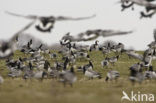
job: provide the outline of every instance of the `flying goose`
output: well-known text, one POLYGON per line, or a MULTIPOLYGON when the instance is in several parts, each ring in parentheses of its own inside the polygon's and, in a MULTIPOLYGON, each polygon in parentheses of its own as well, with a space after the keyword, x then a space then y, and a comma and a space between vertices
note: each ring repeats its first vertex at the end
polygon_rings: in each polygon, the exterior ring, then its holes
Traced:
POLYGON ((69 35, 71 33, 68 33, 64 36, 63 37, 61 41, 60 42, 61 45, 66 44, 68 44, 70 42, 78 42, 87 41, 91 41, 96 39, 101 36, 104 37, 114 36, 119 35, 124 35, 129 34, 134 32, 132 31, 126 31, 112 30, 108 30, 96 29, 94 30, 88 30, 84 32, 80 33, 75 36, 69 35), (63 43, 63 41, 66 41, 66 43, 63 43))
POLYGON ((13 13, 6 11, 7 14, 19 17, 22 17, 27 19, 36 20, 34 21, 39 20, 40 22, 41 23, 35 26, 38 31, 43 32, 51 32, 51 31, 54 27, 55 22, 58 21, 73 20, 71 21, 83 20, 92 18, 96 16, 95 14, 91 16, 85 17, 74 18, 70 17, 60 16, 57 17, 53 16, 46 16, 48 17, 42 16, 30 15, 26 16, 13 13))
POLYGON ((18 36, 26 30, 32 25, 33 25, 34 21, 30 23, 23 28, 18 32, 14 34, 14 35, 10 40, 4 41, 1 40, 0 43, 0 59, 6 58, 11 56, 11 54, 12 56, 14 52, 17 48, 18 38, 18 36))
POLYGON ((154 0, 121 0, 121 5, 123 9, 121 10, 125 10, 124 9, 132 7, 134 10, 133 6, 134 4, 145 7, 147 13, 143 12, 144 11, 140 12, 141 16, 140 18, 144 17, 148 18, 146 17, 152 17, 156 12, 156 4, 150 2, 156 1, 154 0))

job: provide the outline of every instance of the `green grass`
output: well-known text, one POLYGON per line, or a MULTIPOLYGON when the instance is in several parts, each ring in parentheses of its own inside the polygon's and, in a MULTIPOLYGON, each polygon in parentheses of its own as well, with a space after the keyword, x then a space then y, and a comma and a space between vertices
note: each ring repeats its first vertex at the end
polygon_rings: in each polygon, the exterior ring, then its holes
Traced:
MULTIPOLYGON (((124 90, 126 92, 130 94, 132 90, 137 93, 139 91, 142 93, 149 93, 156 94, 156 81, 152 80, 153 81, 146 81, 141 84, 136 84, 134 87, 128 79, 129 72, 128 68, 133 64, 138 62, 138 60, 133 59, 129 59, 127 55, 125 54, 121 55, 119 61, 113 66, 111 65, 108 67, 109 69, 103 69, 101 66, 101 62, 104 58, 104 57, 101 52, 95 52, 97 51, 90 53, 91 59, 93 62, 94 66, 94 70, 99 72, 102 73, 102 79, 98 79, 88 80, 88 78, 84 77, 82 72, 75 72, 78 77, 78 81, 74 84, 72 89, 68 84, 64 89, 64 86, 56 80, 54 79, 49 79, 45 80, 42 82, 38 80, 33 79, 31 82, 31 80, 25 81, 21 78, 17 78, 13 79, 8 77, 7 76, 8 71, 5 65, 5 60, 0 60, 0 74, 4 77, 5 81, 1 86, 0 84, 0 103, 121 103, 122 91, 124 90), (115 70, 119 71, 121 76, 117 82, 113 81, 107 82, 105 82, 105 78, 106 74, 110 69, 115 70)), ((21 56, 24 57, 30 56, 17 51, 14 56, 14 60, 21 56)), ((78 66, 84 64, 88 63, 88 61, 84 60, 78 60, 77 64, 78 66)), ((50 59, 47 54, 45 56, 51 63, 52 66, 54 61, 55 60, 50 60, 50 59)), ((156 67, 156 63, 154 60, 153 62, 153 66, 156 67)), ((110 56, 114 56, 116 54, 112 53, 108 55, 110 56)), ((132 103, 125 100, 122 103, 132 103)), ((59 55, 59 57, 58 61, 61 61, 61 55, 59 55)), ((149 103, 147 102, 140 102, 143 103, 149 103)), ((141 54, 144 52, 138 52, 141 54)))

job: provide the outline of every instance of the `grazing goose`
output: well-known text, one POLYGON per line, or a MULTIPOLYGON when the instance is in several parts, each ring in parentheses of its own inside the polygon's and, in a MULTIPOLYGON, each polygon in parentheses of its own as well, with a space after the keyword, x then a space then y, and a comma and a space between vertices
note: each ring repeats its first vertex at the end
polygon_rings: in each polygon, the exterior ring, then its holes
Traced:
POLYGON ((119 55, 114 57, 108 58, 108 61, 114 65, 116 61, 117 62, 119 58, 119 55))
POLYGON ((107 74, 105 81, 112 80, 110 81, 114 80, 117 80, 120 76, 119 72, 117 71, 111 70, 113 71, 109 71, 107 74))
POLYGON ((101 79, 102 78, 100 73, 97 72, 92 70, 93 69, 87 69, 87 71, 84 67, 83 70, 84 75, 90 79, 97 78, 101 79))
POLYGON ((102 62, 101 60, 101 64, 103 68, 109 65, 109 58, 106 57, 102 62))
POLYGON ((0 83, 1 85, 4 81, 3 77, 0 75, 0 83))
POLYGON ((88 17, 84 17, 74 18, 70 17, 58 16, 59 17, 50 16, 46 17, 42 16, 41 17, 39 16, 31 15, 25 16, 13 13, 6 11, 6 13, 14 16, 26 18, 26 19, 39 20, 40 24, 39 24, 35 26, 38 31, 43 32, 51 32, 51 31, 54 27, 55 22, 58 21, 73 20, 73 21, 82 20, 89 19, 94 17, 97 15, 93 15, 88 17))
POLYGON ((150 66, 148 71, 144 71, 146 72, 144 74, 146 79, 156 79, 156 71, 154 71, 152 66, 150 66))
POLYGON ((61 80, 59 81, 63 82, 63 83, 65 87, 67 82, 70 86, 71 85, 72 88, 73 83, 76 82, 77 78, 74 71, 74 67, 71 67, 70 71, 65 71, 61 73, 60 74, 59 76, 61 80))

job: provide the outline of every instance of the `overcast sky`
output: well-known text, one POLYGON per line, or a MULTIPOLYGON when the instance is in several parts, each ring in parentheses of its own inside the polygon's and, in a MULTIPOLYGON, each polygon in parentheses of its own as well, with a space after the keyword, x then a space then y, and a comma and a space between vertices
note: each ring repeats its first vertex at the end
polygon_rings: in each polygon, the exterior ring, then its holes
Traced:
MULTIPOLYGON (((78 17, 89 16, 93 14, 97 14, 97 17, 92 19, 80 21, 66 21, 58 22, 55 24, 55 28, 53 29, 52 33, 41 33, 35 30, 34 26, 25 32, 30 33, 38 38, 42 39, 44 42, 49 44, 53 43, 57 43, 65 33, 70 32, 71 32, 71 35, 75 35, 81 32, 83 32, 89 29, 101 29, 126 30, 134 30, 136 31, 132 34, 127 35, 123 36, 118 36, 106 38, 98 38, 101 43, 106 40, 113 40, 117 42, 121 42, 125 44, 127 48, 128 47, 133 47, 138 50, 142 50, 147 48, 147 44, 149 44, 153 39, 153 30, 156 26, 155 27, 156 16, 155 16, 151 19, 144 19, 140 20, 139 18, 140 16, 139 11, 144 8, 135 6, 135 11, 127 10, 123 12, 121 12, 121 8, 119 3, 118 2, 117 4, 118 0, 0 0, 0 39, 5 39, 9 38, 19 30, 31 21, 21 18, 14 17, 6 14, 5 15, 4 11, 8 11, 16 13, 25 15, 30 14, 45 16, 51 16, 49 15, 60 16, 67 16, 78 17)), ((93 41, 91 42, 87 42, 90 43, 95 42, 93 41)))

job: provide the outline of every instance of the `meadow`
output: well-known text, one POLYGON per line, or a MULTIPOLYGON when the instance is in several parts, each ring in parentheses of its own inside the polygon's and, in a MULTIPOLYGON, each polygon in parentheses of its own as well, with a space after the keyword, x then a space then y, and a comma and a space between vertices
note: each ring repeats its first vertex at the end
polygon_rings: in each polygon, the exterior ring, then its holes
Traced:
MULTIPOLYGON (((136 83, 134 86, 128 79, 129 75, 129 67, 133 64, 139 62, 138 60, 132 58, 130 59, 126 54, 122 54, 119 59, 116 63, 115 66, 111 65, 110 64, 108 68, 102 68, 101 63, 101 62, 104 58, 103 54, 101 52, 97 51, 92 51, 94 52, 89 53, 94 66, 94 70, 100 72, 102 75, 102 79, 96 79, 90 80, 86 77, 84 76, 82 72, 77 72, 75 67, 76 74, 78 78, 77 82, 71 87, 68 84, 65 88, 57 79, 46 79, 42 81, 34 79, 25 81, 21 78, 15 78, 13 79, 7 76, 8 72, 7 68, 5 65, 5 60, 0 60, 0 73, 4 78, 4 82, 0 87, 0 103, 133 103, 126 100, 122 101, 121 100, 122 95, 123 97, 122 91, 124 91, 130 95, 131 91, 134 91, 136 94, 139 90, 141 93, 145 93, 156 94, 156 81, 152 80, 151 81, 149 80, 145 81, 141 84, 136 83), (120 78, 116 81, 111 81, 105 82, 106 73, 110 70, 116 70, 120 72, 120 78)), ((16 59, 19 57, 25 57, 29 56, 22 53, 18 51, 16 51, 14 56, 12 57, 16 59)), ((89 63, 89 62, 83 59, 78 59, 76 65, 78 66, 89 63)), ((49 59, 48 55, 44 55, 50 62, 52 67, 54 60, 49 59)), ((156 61, 153 61, 153 66, 156 71, 156 61)), ((110 56, 110 57, 115 55, 116 54, 112 53, 108 55, 110 56)), ((58 60, 61 61, 61 56, 60 54, 58 60)), ((149 103, 147 102, 137 102, 140 103, 149 103)), ((140 51, 138 52, 141 54, 144 52, 140 51)))

